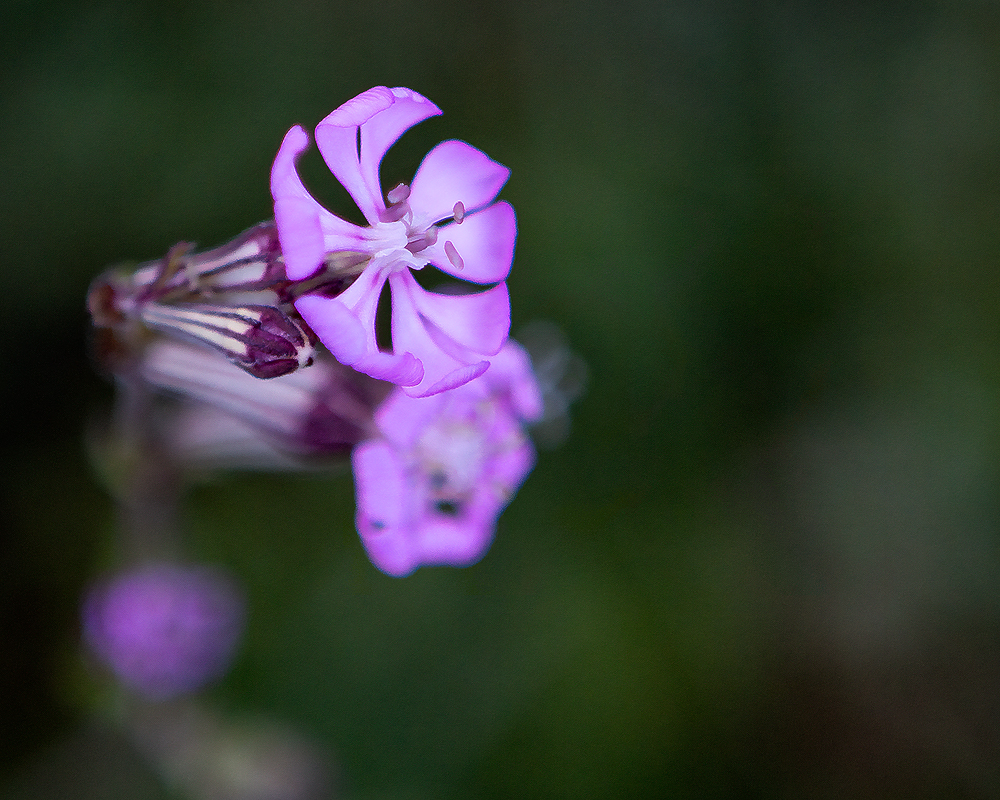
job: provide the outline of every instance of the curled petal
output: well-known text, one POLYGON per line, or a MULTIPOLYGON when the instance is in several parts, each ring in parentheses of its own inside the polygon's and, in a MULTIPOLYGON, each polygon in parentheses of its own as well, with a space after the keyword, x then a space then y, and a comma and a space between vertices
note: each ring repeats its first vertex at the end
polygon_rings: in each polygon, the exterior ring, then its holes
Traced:
POLYGON ((514 210, 507 202, 499 202, 464 218, 462 224, 452 223, 439 228, 436 243, 424 249, 421 254, 441 270, 461 279, 479 283, 491 283, 505 280, 512 265, 517 230, 514 210), (462 268, 458 269, 445 250, 445 246, 449 241, 461 257, 462 268))
POLYGON ((275 204, 275 218, 278 229, 279 239, 289 279, 297 280, 307 277, 319 267, 324 252, 321 230, 315 202, 302 184, 295 166, 295 159, 308 147, 308 134, 299 126, 293 126, 285 135, 274 162, 271 173, 271 189, 275 204))
POLYGON ((278 229, 278 235, 287 276, 292 280, 301 280, 307 278, 319 268, 323 260, 325 252, 323 233, 314 201, 294 196, 282 198, 276 198, 274 204, 275 221, 278 229))
POLYGON ((451 140, 440 143, 430 151, 421 164, 411 184, 410 204, 418 218, 433 222, 452 217, 456 203, 460 202, 470 212, 487 205, 493 200, 509 177, 509 169, 488 157, 485 153, 461 141, 451 140))
POLYGON ((425 341, 417 341, 416 348, 422 355, 418 363, 423 367, 423 380, 404 385, 400 383, 401 388, 411 397, 426 397, 459 387, 480 376, 489 368, 489 361, 483 360, 466 362, 450 356, 430 342, 425 337, 425 341))
POLYGON ((486 291, 471 294, 453 295, 440 294, 424 290, 411 276, 407 276, 412 283, 410 289, 413 304, 420 315, 457 343, 479 354, 494 355, 498 353, 509 335, 510 323, 510 305, 509 294, 506 284, 502 283, 486 291))
POLYGON ((294 126, 286 134, 272 167, 271 176, 271 189, 275 204, 275 218, 288 277, 294 280, 305 279, 320 266, 325 252, 337 250, 364 250, 363 230, 329 212, 313 199, 302 183, 295 166, 296 158, 308 147, 308 136, 300 126, 294 126))
POLYGON ((403 387, 413 386, 419 383, 423 377, 424 371, 422 364, 410 352, 396 353, 387 353, 375 349, 367 354, 354 365, 355 369, 377 379, 393 383, 403 387))
POLYGON ((401 385, 413 385, 419 382, 424 373, 418 360, 410 353, 386 353, 379 350, 375 333, 375 318, 379 296, 385 277, 378 269, 368 268, 342 295, 332 298, 306 294, 295 302, 296 308, 323 343, 339 362, 378 379, 385 380, 401 385))
POLYGON ((406 393, 412 397, 423 397, 460 386, 481 375, 490 365, 479 354, 451 338, 420 314, 415 297, 418 293, 425 293, 408 271, 391 275, 389 280, 392 288, 392 334, 395 350, 404 348, 418 359, 423 367, 423 376, 420 382, 405 387, 406 393))
POLYGON ((311 196, 301 183, 295 165, 295 160, 309 145, 308 135, 301 126, 295 125, 286 133, 272 167, 270 181, 272 194, 275 198, 296 197, 312 200, 311 196))
POLYGON ((407 129, 427 118, 441 113, 439 108, 421 95, 401 87, 391 89, 381 86, 369 90, 342 105, 319 123, 315 133, 318 146, 329 168, 351 195, 371 225, 378 223, 380 212, 385 210, 379 178, 379 165, 386 151, 407 129), (357 148, 360 129, 360 154, 357 148))
POLYGON ((363 323, 353 311, 348 308, 338 299, 312 295, 307 295, 300 298, 295 302, 296 308, 317 335, 340 363, 351 366, 363 358, 368 350, 368 338, 363 323))

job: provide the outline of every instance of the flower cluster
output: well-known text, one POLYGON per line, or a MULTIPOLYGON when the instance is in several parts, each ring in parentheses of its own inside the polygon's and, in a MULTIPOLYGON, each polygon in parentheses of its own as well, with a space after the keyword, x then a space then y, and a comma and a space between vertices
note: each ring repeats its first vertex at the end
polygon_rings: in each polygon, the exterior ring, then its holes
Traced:
POLYGON ((99 332, 97 351, 112 373, 176 399, 160 429, 165 451, 182 466, 211 464, 295 468, 350 451, 357 485, 357 529, 373 563, 389 575, 405 575, 422 564, 469 564, 480 558, 491 542, 497 518, 533 466, 535 455, 525 427, 542 416, 542 396, 527 353, 509 338, 510 302, 505 281, 512 266, 517 222, 511 204, 496 199, 510 171, 469 144, 450 139, 429 151, 409 183, 383 188, 379 171, 384 154, 408 128, 441 112, 431 101, 406 88, 374 87, 342 105, 317 125, 314 138, 324 161, 355 202, 367 224, 355 224, 329 211, 307 191, 295 163, 310 143, 306 130, 296 125, 284 136, 270 175, 275 220, 261 223, 222 247, 202 253, 182 242, 161 259, 103 275, 92 287, 88 304, 99 332), (438 291, 428 291, 415 276, 429 266, 448 282, 438 291), (377 330, 379 302, 387 286, 390 304, 388 337, 377 330))

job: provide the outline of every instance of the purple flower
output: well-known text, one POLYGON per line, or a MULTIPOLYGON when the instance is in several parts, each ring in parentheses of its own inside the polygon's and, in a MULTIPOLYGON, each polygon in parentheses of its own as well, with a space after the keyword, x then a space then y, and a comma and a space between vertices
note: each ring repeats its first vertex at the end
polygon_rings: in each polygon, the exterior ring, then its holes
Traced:
POLYGON ((270 174, 276 222, 288 277, 296 282, 313 276, 335 263, 334 254, 361 253, 367 262, 352 284, 336 297, 309 293, 295 301, 297 310, 339 361, 367 374, 403 386, 409 396, 427 396, 458 386, 482 374, 508 337, 510 321, 509 297, 505 281, 511 266, 516 235, 515 212, 507 202, 492 202, 509 176, 509 170, 466 143, 453 140, 440 143, 425 157, 410 186, 401 183, 383 197, 378 170, 386 150, 412 125, 442 112, 426 98, 405 88, 375 87, 352 99, 326 117, 315 129, 316 141, 325 162, 354 199, 369 224, 366 228, 343 220, 320 205, 305 189, 295 169, 295 158, 308 147, 308 134, 297 125, 286 134, 270 174), (474 294, 442 294, 425 291, 410 273, 430 264, 457 278, 480 284, 497 283, 493 288, 474 294), (392 293, 391 333, 393 352, 380 351, 375 334, 376 307, 386 280, 392 293))
POLYGON ((242 597, 233 581, 218 571, 205 567, 188 567, 156 562, 122 574, 90 590, 83 607, 83 631, 85 639, 94 652, 126 686, 152 699, 164 699, 196 690, 209 681, 220 676, 228 667, 243 628, 244 606, 242 597))
POLYGON ((467 565, 480 559, 491 543, 497 518, 534 465, 534 451, 522 424, 542 416, 541 396, 525 351, 509 340, 484 375, 449 391, 418 399, 396 390, 375 414, 382 438, 360 444, 351 456, 356 482, 358 532, 374 565, 391 576, 404 576, 423 564, 467 565))

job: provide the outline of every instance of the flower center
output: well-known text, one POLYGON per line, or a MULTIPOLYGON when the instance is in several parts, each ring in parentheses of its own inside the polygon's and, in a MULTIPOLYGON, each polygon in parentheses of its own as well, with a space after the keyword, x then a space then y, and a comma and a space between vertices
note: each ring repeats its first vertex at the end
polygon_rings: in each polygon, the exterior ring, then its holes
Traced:
POLYGON ((388 206, 379 214, 379 222, 370 228, 370 237, 376 246, 375 258, 384 258, 394 262, 394 269, 420 269, 428 263, 427 258, 420 258, 420 253, 437 241, 437 228, 432 225, 424 226, 414 225, 414 214, 408 202, 410 188, 405 184, 399 184, 387 193, 388 206))
POLYGON ((422 473, 428 476, 431 495, 436 499, 457 500, 471 493, 482 478, 486 462, 489 456, 487 444, 475 419, 463 420, 448 420, 445 424, 433 425, 423 432, 418 441, 415 454, 422 473))

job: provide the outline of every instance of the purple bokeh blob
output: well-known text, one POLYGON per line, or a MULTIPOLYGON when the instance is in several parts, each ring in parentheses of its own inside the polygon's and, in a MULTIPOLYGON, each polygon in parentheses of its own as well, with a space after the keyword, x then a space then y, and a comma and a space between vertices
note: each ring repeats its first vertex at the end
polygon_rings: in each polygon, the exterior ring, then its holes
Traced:
POLYGON ((121 573, 92 587, 85 599, 82 612, 84 639, 98 657, 124 685, 150 699, 160 700, 195 691, 223 674, 230 664, 244 627, 245 605, 242 593, 233 579, 218 569, 204 566, 187 566, 165 563, 154 563, 121 573))

